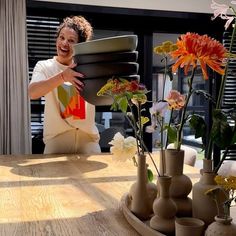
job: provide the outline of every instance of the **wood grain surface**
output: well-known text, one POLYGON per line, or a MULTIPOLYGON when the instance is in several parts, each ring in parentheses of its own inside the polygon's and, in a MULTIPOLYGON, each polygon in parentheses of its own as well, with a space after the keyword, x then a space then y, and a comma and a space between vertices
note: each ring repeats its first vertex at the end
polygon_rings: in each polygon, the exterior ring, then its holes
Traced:
MULTIPOLYGON (((120 200, 123 194, 127 192, 136 179, 136 168, 130 160, 124 163, 113 161, 111 154, 84 156, 76 155, 4 155, 0 156, 0 236, 9 236, 13 235, 18 236, 58 236, 77 235, 88 236, 92 235, 97 236, 103 235, 112 236, 118 235, 120 236, 139 235, 129 224, 124 217, 120 207, 120 200)), ((184 166, 184 173, 190 176, 194 184, 199 178, 199 170, 189 166, 184 166)), ((154 170, 150 162, 150 168, 154 170)), ((157 154, 155 159, 158 159, 157 154)))

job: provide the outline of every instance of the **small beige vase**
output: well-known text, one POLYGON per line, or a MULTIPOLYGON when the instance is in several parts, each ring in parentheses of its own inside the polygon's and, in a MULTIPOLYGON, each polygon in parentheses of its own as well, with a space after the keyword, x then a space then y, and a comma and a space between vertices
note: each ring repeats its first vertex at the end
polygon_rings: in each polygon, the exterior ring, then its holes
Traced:
POLYGON ((227 219, 217 216, 215 216, 215 221, 209 225, 205 233, 205 236, 235 236, 236 234, 236 224, 232 223, 232 219, 233 218, 229 217, 227 219))
POLYGON ((160 188, 160 196, 156 198, 153 204, 153 208, 154 214, 150 221, 150 227, 164 234, 169 235, 174 235, 175 231, 175 217, 177 210, 176 204, 174 202, 170 197, 169 192, 172 177, 168 176, 160 176, 162 177, 158 177, 158 180, 160 188))
POLYGON ((137 158, 138 165, 137 170, 137 180, 131 187, 129 193, 129 195, 131 202, 130 210, 132 211, 134 215, 136 215, 139 219, 144 220, 150 219, 150 218, 153 213, 153 208, 152 210, 153 203, 157 195, 157 186, 153 183, 148 182, 147 173, 146 155, 138 155, 137 158))
POLYGON ((181 218, 176 218, 175 223, 175 236, 200 236, 204 235, 204 222, 201 220, 196 218, 188 217, 185 217, 181 218))

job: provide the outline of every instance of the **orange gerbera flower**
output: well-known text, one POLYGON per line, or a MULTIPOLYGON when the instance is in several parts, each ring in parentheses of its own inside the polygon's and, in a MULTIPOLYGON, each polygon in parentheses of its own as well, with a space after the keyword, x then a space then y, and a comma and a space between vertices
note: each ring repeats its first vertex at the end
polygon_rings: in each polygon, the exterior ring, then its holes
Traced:
POLYGON ((183 68, 186 75, 191 66, 195 68, 199 62, 203 73, 204 78, 208 80, 207 67, 208 66, 215 71, 222 75, 224 74, 225 69, 223 68, 225 61, 227 51, 221 43, 214 39, 206 35, 201 35, 194 33, 189 32, 184 35, 181 35, 180 39, 178 39, 176 44, 178 49, 170 53, 173 59, 177 59, 176 63, 172 67, 172 71, 175 73, 179 66, 183 68))

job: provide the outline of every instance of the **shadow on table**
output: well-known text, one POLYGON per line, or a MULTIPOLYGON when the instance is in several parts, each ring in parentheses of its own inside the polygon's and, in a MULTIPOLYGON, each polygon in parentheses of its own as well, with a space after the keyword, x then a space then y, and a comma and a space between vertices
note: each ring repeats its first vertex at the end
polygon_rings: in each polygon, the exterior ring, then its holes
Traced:
POLYGON ((107 164, 102 162, 90 160, 82 160, 78 159, 70 162, 66 161, 68 160, 62 161, 56 161, 41 163, 31 164, 23 163, 25 164, 20 163, 12 168, 11 172, 15 174, 24 176, 37 177, 37 178, 42 177, 42 178, 47 177, 70 177, 75 175, 82 174, 84 173, 102 169, 107 167, 107 164), (79 167, 81 162, 83 162, 83 166, 79 167))

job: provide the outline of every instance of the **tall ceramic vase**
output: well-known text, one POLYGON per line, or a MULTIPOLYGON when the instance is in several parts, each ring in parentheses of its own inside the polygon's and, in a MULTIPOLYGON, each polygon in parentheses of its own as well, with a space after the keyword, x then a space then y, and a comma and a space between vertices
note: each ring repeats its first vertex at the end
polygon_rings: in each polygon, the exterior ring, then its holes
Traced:
POLYGON ((131 209, 130 209, 139 219, 144 220, 150 219, 150 218, 153 213, 153 208, 152 210, 153 203, 157 195, 157 188, 155 184, 153 183, 148 182, 147 173, 146 155, 138 155, 137 158, 138 165, 137 170, 137 178, 136 182, 132 185, 129 192, 129 196, 131 201, 131 209))
POLYGON ((166 149, 165 152, 165 168, 166 166, 165 174, 169 176, 172 176, 172 182, 170 188, 170 195, 173 200, 177 206, 177 214, 175 214, 179 217, 187 217, 192 216, 192 200, 188 196, 192 189, 192 184, 191 180, 187 175, 183 174, 184 158, 184 150, 179 151, 175 149, 166 149))
POLYGON ((150 221, 150 227, 164 234, 169 235, 174 235, 175 231, 175 217, 177 210, 176 204, 174 202, 170 197, 169 192, 171 184, 172 178, 173 177, 167 176, 160 176, 162 177, 158 177, 158 181, 160 189, 159 197, 156 198, 153 204, 153 208, 154 214, 150 221))
POLYGON ((215 216, 215 221, 209 225, 206 231, 205 232, 205 236, 235 236, 236 234, 236 224, 234 223, 232 223, 232 219, 233 218, 229 217, 226 219, 223 217, 215 216))
MULTIPOLYGON (((205 164, 204 162, 204 167, 202 171, 201 172, 201 176, 199 182, 198 182, 193 185, 192 197, 193 201, 192 200, 193 212, 193 217, 198 218, 204 221, 206 227, 214 221, 214 217, 218 214, 216 204, 211 197, 206 195, 206 191, 213 188, 217 185, 214 179, 216 175, 212 170, 211 172, 211 165, 212 165, 207 159, 205 164)), ((223 214, 223 203, 226 199, 225 195, 221 192, 220 192, 217 197, 218 198, 220 214, 223 214)))

